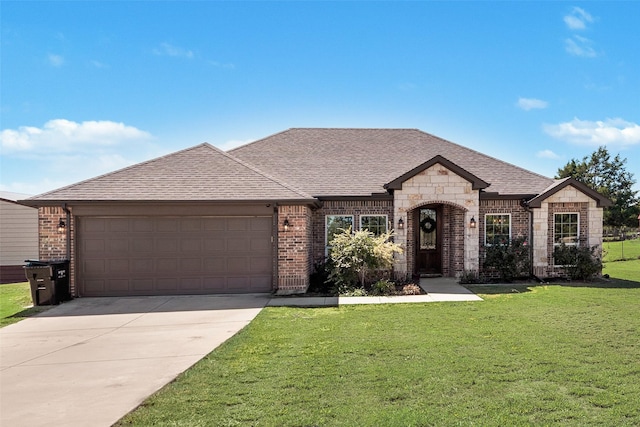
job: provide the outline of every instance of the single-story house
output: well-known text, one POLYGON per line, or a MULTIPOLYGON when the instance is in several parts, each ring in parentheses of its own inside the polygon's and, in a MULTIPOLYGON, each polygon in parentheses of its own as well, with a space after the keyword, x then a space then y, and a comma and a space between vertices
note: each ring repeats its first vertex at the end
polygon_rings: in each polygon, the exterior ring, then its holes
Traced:
POLYGON ((541 278, 559 274, 552 255, 556 244, 601 245, 603 208, 612 202, 574 179, 554 180, 415 129, 333 129, 303 128, 287 130, 226 152, 206 143, 31 198, 22 202, 40 209, 40 259, 70 258, 72 292, 78 296, 267 292, 292 293, 305 291, 315 264, 324 259, 335 230, 348 226, 378 233, 391 229, 405 253, 395 258, 394 274, 400 278, 424 273, 454 277, 471 270, 482 272, 483 247, 520 236, 533 248, 533 273, 541 278), (67 226, 62 234, 57 227, 62 221, 67 226))
POLYGON ((37 259, 38 255, 38 209, 17 203, 17 200, 29 197, 29 195, 11 192, 1 191, 0 196, 0 283, 13 283, 26 281, 23 267, 26 259, 37 259))

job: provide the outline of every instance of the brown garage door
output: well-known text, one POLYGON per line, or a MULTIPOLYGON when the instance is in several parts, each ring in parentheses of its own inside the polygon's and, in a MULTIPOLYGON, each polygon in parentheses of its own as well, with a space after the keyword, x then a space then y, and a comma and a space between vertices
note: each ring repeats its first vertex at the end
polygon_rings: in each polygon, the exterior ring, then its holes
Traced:
POLYGON ((79 217, 78 222, 78 283, 81 296, 165 295, 179 294, 271 292, 272 274, 272 217, 79 217))

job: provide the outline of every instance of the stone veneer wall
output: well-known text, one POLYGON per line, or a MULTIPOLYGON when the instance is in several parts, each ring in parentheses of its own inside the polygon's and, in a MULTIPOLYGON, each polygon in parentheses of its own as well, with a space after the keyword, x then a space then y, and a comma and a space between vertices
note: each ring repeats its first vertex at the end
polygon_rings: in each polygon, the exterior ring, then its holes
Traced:
POLYGON ((470 182, 438 163, 404 181, 400 190, 395 190, 394 197, 395 201, 394 214, 396 221, 402 218, 407 226, 404 230, 397 230, 395 241, 405 248, 405 253, 397 257, 394 268, 397 275, 407 277, 413 273, 413 237, 414 229, 412 216, 414 209, 424 206, 441 204, 445 206, 443 213, 447 212, 446 206, 452 206, 454 220, 444 221, 454 225, 448 232, 443 229, 444 237, 449 235, 449 239, 443 240, 443 245, 447 240, 455 245, 452 253, 450 247, 443 246, 443 251, 447 250, 447 260, 455 259, 454 263, 461 263, 462 267, 449 263, 447 267, 447 275, 453 276, 459 273, 464 269, 478 271, 479 265, 479 247, 478 228, 473 229, 467 226, 473 216, 478 221, 479 213, 479 190, 473 190, 470 182), (458 258, 451 254, 461 253, 458 258))
POLYGON ((572 186, 568 186, 549 197, 542 203, 540 208, 534 210, 534 274, 539 277, 552 277, 559 276, 562 272, 554 266, 553 255, 554 244, 553 240, 554 224, 554 213, 579 213, 579 245, 602 248, 603 216, 603 209, 597 206, 597 202, 572 186))
MULTIPOLYGON (((43 207, 38 208, 39 226, 38 224, 39 245, 39 259, 43 261, 58 261, 67 259, 67 232, 61 233, 58 232, 58 224, 61 218, 66 222, 66 214, 61 207, 43 207)), ((65 224, 70 228, 71 242, 70 255, 71 253, 69 278, 70 282, 70 290, 72 295, 77 296, 76 290, 75 269, 75 221, 72 214, 70 224, 65 224)))
POLYGON ((389 229, 395 229, 393 211, 393 200, 389 199, 372 199, 370 200, 328 200, 323 202, 322 208, 315 210, 312 217, 313 239, 313 263, 322 262, 325 258, 325 251, 326 215, 354 215, 354 226, 355 230, 359 229, 360 215, 387 215, 389 229))
POLYGON ((277 294, 305 293, 309 285, 309 277, 313 270, 313 263, 311 254, 312 248, 312 216, 311 209, 306 206, 278 206, 277 225, 278 234, 277 243, 277 294), (286 218, 289 222, 288 231, 284 230, 283 222, 286 218))
POLYGON ((482 264, 482 260, 484 260, 486 251, 485 246, 486 231, 485 222, 486 214, 511 214, 511 238, 525 238, 530 245, 531 240, 530 233, 530 214, 520 203, 520 199, 480 199, 480 217, 478 221, 480 248, 480 273, 486 277, 495 278, 499 277, 499 273, 484 271, 482 264))

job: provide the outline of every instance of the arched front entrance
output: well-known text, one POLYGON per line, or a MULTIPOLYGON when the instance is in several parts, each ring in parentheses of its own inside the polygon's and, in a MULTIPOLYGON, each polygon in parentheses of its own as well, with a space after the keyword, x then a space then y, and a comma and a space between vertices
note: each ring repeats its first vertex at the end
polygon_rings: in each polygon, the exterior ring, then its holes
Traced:
POLYGON ((418 224, 414 231, 415 251, 415 265, 416 273, 423 275, 438 275, 442 274, 442 205, 423 207, 414 210, 414 224, 418 224))
POLYGON ((445 202, 432 202, 413 208, 408 216, 409 223, 408 232, 408 268, 416 275, 425 276, 440 275, 448 277, 454 277, 464 271, 464 245, 465 217, 466 209, 456 204, 445 202))

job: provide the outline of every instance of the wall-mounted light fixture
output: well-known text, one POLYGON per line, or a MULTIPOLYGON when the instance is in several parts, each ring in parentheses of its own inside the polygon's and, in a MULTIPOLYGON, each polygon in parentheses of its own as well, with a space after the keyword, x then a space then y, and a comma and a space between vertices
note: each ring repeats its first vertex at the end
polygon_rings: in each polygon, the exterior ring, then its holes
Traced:
POLYGON ((398 221, 398 229, 404 229, 404 222, 402 218, 401 217, 398 221))
POLYGON ((285 219, 283 223, 283 227, 285 232, 287 232, 289 228, 290 224, 288 219, 285 219))
POLYGON ((58 233, 64 233, 66 228, 66 224, 64 220, 61 218, 59 221, 57 228, 58 233))
POLYGON ((475 217, 472 217, 469 224, 470 228, 476 228, 476 222, 475 217))

